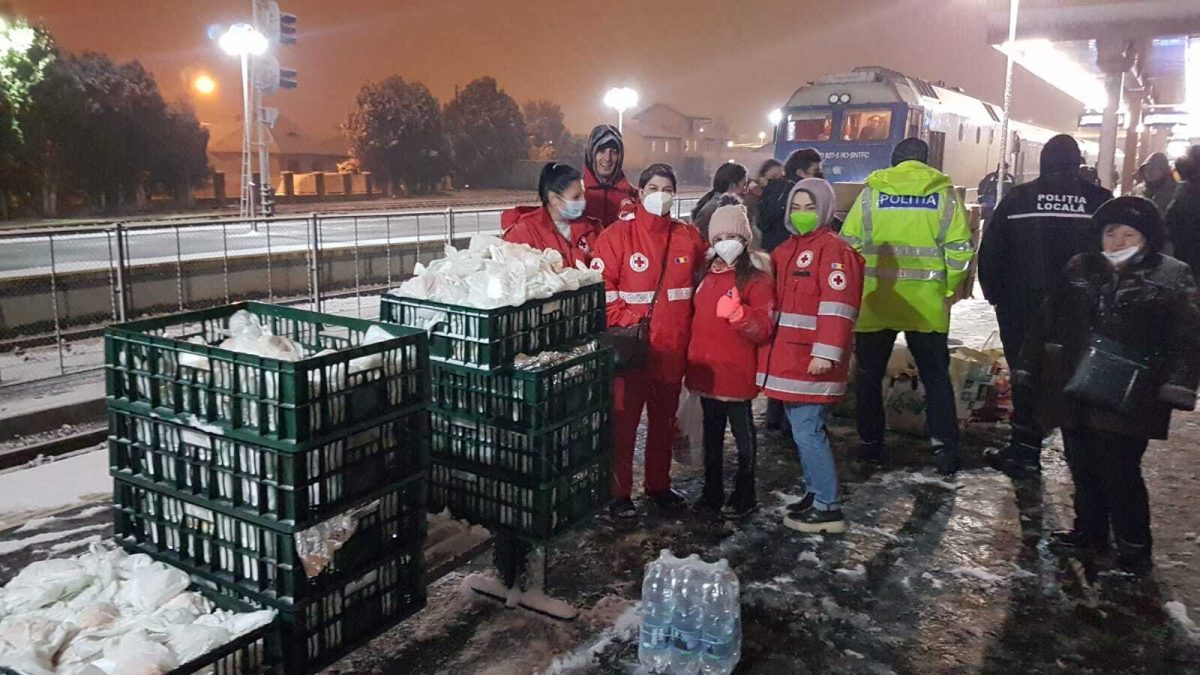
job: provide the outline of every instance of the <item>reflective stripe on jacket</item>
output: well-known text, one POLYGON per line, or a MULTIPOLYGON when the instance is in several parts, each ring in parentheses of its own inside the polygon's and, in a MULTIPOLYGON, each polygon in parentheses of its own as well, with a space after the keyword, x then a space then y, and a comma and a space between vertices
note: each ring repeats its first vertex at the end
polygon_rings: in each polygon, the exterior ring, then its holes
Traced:
POLYGON ((888 330, 947 333, 950 319, 944 303, 965 280, 974 253, 966 213, 948 176, 919 162, 907 161, 898 166, 871 174, 863 191, 848 215, 841 232, 846 241, 864 256, 866 267, 862 307, 856 331, 869 332, 888 330))

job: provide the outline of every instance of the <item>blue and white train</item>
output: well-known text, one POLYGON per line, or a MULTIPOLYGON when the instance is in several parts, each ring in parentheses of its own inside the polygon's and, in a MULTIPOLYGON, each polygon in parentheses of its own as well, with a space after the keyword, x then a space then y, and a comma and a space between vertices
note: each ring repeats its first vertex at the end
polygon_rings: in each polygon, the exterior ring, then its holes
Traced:
MULTIPOLYGON (((930 143, 931 164, 950 175, 958 185, 973 188, 988 173, 997 169, 999 161, 1002 108, 952 89, 880 67, 860 67, 847 74, 827 75, 796 90, 781 111, 782 116, 775 133, 775 157, 783 161, 794 149, 815 148, 824 156, 823 168, 827 178, 834 182, 862 182, 870 172, 888 167, 893 148, 904 138, 917 136, 930 143)), ((1058 131, 1018 122, 1010 121, 1010 169, 1021 183, 1038 177, 1041 146, 1058 131)), ((1080 143, 1089 164, 1096 155, 1094 144, 1080 143)))

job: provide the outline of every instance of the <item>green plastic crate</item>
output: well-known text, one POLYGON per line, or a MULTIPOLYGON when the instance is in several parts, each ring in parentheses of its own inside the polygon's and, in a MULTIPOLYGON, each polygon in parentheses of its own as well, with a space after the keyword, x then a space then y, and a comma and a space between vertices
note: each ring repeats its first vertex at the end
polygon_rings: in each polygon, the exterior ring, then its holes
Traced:
MULTIPOLYGON (((422 549, 418 546, 400 551, 379 560, 369 568, 353 575, 301 605, 280 611, 266 640, 271 662, 279 669, 264 672, 291 675, 315 672, 337 661, 423 608, 426 601, 425 567, 422 549)), ((226 601, 251 610, 265 605, 259 601, 240 593, 238 589, 208 579, 201 573, 181 565, 180 568, 190 572, 197 585, 206 588, 212 596, 224 596, 226 601)), ((218 675, 244 672, 239 670, 217 671, 218 675)))
POLYGON ((246 302, 182 314, 115 325, 105 331, 106 386, 109 405, 142 414, 155 413, 198 428, 216 431, 234 438, 286 449, 301 449, 321 444, 324 437, 344 433, 349 426, 362 426, 395 410, 428 400, 428 340, 422 331, 262 303, 246 302), (311 352, 332 351, 290 363, 215 347, 224 339, 228 318, 243 308, 270 325, 273 334, 288 336, 311 352), (397 337, 372 344, 362 344, 369 327, 381 325, 397 337))
POLYGON ((275 609, 288 609, 344 584, 346 578, 399 551, 423 545, 426 532, 426 484, 424 476, 408 480, 357 505, 365 508, 355 531, 320 574, 309 579, 298 555, 293 532, 281 531, 216 511, 197 500, 186 500, 170 494, 140 486, 118 477, 114 478, 114 539, 132 553, 145 553, 164 562, 215 581, 275 609))
POLYGON ((543 541, 575 526, 609 501, 611 490, 610 458, 602 455, 589 463, 541 485, 529 486, 493 477, 488 471, 460 462, 433 463, 430 476, 430 509, 437 512, 447 508, 455 517, 526 540, 543 541))
POLYGON ((302 451, 287 451, 204 432, 169 421, 142 416, 116 409, 109 409, 109 454, 111 475, 138 486, 158 490, 261 525, 293 531, 306 528, 338 513, 356 500, 427 471, 429 459, 428 412, 420 406, 394 414, 373 427, 326 441, 323 445, 302 451))
POLYGON ((613 436, 610 404, 602 403, 579 412, 553 426, 534 431, 520 431, 501 426, 482 423, 470 417, 434 409, 431 418, 431 460, 434 464, 448 460, 465 462, 483 472, 522 485, 539 485, 611 451, 613 436))
POLYGON ((586 410, 601 406, 611 406, 613 391, 613 358, 611 349, 604 348, 537 371, 510 370, 488 373, 465 367, 436 363, 431 366, 431 404, 439 409, 472 418, 484 423, 516 430, 540 430, 559 425, 586 410))
MULTIPOLYGON (((280 638, 281 624, 278 618, 270 624, 260 627, 165 673, 165 675, 285 675, 282 644, 280 638)), ((261 608, 250 603, 223 594, 202 583, 197 583, 192 590, 198 591, 220 608, 238 613, 251 612, 261 608)))
POLYGON ((380 301, 380 320, 427 330, 430 334, 430 356, 433 360, 493 371, 508 366, 517 355, 561 348, 600 334, 606 329, 606 304, 603 284, 593 284, 575 291, 561 293, 542 300, 531 300, 520 306, 485 310, 384 294, 380 301))

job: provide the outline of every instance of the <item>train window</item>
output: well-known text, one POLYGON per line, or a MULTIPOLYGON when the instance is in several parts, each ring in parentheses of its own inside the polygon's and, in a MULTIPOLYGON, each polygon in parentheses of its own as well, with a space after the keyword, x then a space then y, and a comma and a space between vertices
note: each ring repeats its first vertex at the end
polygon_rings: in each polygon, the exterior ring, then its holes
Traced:
POLYGON ((832 114, 828 112, 814 112, 805 112, 789 113, 787 123, 787 141, 829 141, 832 131, 832 114))
POLYGON ((981 127, 977 127, 976 132, 976 141, 975 141, 977 145, 981 143, 982 134, 982 130, 981 127))
POLYGON ((843 140, 854 141, 875 141, 886 140, 890 135, 890 130, 892 115, 891 111, 884 109, 878 110, 864 110, 846 111, 843 115, 844 119, 842 133, 843 140))
POLYGON ((965 135, 965 124, 960 123, 958 130, 958 138, 959 142, 963 142, 965 135))

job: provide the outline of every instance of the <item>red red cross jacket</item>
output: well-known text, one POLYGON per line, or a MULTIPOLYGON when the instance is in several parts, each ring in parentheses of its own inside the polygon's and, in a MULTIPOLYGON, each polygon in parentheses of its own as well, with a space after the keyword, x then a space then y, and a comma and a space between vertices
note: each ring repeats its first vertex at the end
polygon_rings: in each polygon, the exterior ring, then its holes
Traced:
POLYGON ((741 316, 735 320, 718 317, 717 312, 718 301, 735 287, 735 274, 732 269, 706 274, 696 292, 686 375, 687 388, 704 396, 725 400, 743 401, 755 398, 759 391, 755 378, 758 348, 771 340, 773 328, 774 286, 770 261, 765 253, 755 253, 752 258, 759 271, 752 276, 741 293, 741 316))
POLYGON ((570 222, 570 242, 561 235, 546 208, 524 206, 506 210, 501 216, 504 240, 513 243, 526 244, 536 249, 555 249, 562 255, 565 267, 574 267, 577 261, 585 265, 590 265, 594 252, 595 242, 601 231, 600 222, 585 216, 570 222), (506 222, 512 222, 511 226, 507 226, 506 222))
POLYGON ((596 255, 591 264, 592 268, 602 272, 606 287, 608 325, 614 327, 635 325, 649 310, 661 272, 663 276, 660 294, 652 317, 650 334, 655 373, 666 381, 677 381, 682 376, 691 329, 693 286, 696 273, 705 263, 704 254, 707 248, 695 227, 666 216, 651 216, 639 203, 633 220, 619 220, 603 231, 596 243, 596 255), (670 251, 666 250, 670 232, 670 251))
POLYGON ((854 326, 861 302, 864 267, 863 258, 829 229, 821 229, 806 236, 794 235, 775 249, 771 255, 775 270, 776 308, 778 312, 774 339, 759 352, 758 382, 767 396, 784 402, 827 404, 835 403, 845 394, 854 326), (814 356, 833 361, 833 368, 821 375, 809 375, 808 368, 814 356))
POLYGON ((623 174, 614 184, 602 184, 589 169, 585 167, 583 175, 586 205, 585 216, 599 220, 602 227, 607 227, 619 219, 623 220, 631 218, 638 200, 638 192, 623 174))

